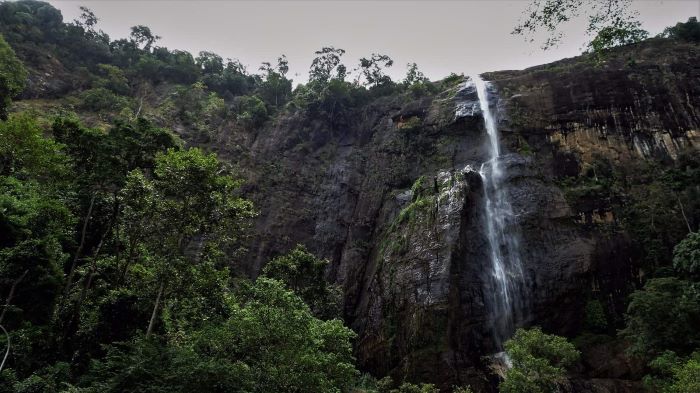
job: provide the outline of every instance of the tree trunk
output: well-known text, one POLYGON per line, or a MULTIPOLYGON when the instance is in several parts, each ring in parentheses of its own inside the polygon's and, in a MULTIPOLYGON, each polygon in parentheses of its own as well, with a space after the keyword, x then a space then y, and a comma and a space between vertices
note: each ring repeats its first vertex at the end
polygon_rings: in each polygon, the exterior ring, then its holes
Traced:
POLYGON ((86 233, 88 224, 91 217, 97 192, 95 191, 92 195, 87 213, 84 220, 82 228, 81 238, 78 249, 77 249, 74 257, 66 280, 66 284, 64 289, 63 298, 66 298, 70 289, 75 274, 75 270, 79 259, 85 244, 86 233))
POLYGON ((675 194, 676 198, 681 211, 682 216, 687 226, 689 233, 692 233, 693 231, 686 215, 684 209, 683 205, 678 194, 675 194))
POLYGON ((4 307, 1 314, 0 312, 0 324, 1 324, 4 318, 6 312, 9 307, 14 296, 14 293, 18 284, 22 281, 27 274, 28 274, 29 270, 25 270, 23 274, 17 279, 14 281, 12 285, 4 306, 4 307))
POLYGON ((90 272, 81 291, 81 294, 77 303, 75 307, 74 313, 72 317, 73 321, 77 321, 83 303, 86 298, 92 283, 93 279, 96 274, 97 266, 97 261, 104 243, 105 238, 107 238, 112 228, 111 223, 110 225, 103 235, 97 247, 93 256, 91 265, 90 272))
POLYGON ((150 336, 154 327, 158 312, 161 300, 162 295, 164 290, 164 282, 161 282, 155 302, 154 306, 146 334, 146 339, 150 336))

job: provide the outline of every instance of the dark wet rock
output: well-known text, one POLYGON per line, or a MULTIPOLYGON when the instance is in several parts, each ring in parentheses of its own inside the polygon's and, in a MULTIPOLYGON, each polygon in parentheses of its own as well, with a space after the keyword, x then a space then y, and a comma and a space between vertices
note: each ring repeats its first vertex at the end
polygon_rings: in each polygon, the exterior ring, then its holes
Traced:
MULTIPOLYGON (((409 93, 380 98, 363 108, 347 113, 332 124, 303 111, 284 114, 254 133, 231 132, 227 144, 214 146, 221 156, 237 164, 248 181, 246 190, 260 211, 246 258, 236 268, 253 277, 269 259, 301 243, 320 256, 331 259, 328 277, 343 286, 345 319, 358 334, 356 355, 362 368, 378 376, 437 383, 446 389, 454 384, 471 384, 475 391, 492 392, 497 382, 484 357, 495 351, 490 332, 491 320, 485 304, 485 275, 489 268, 488 243, 483 233, 483 185, 475 170, 487 159, 486 136, 475 90, 462 84, 436 94, 414 99, 409 93)), ((606 156, 616 165, 660 155, 671 161, 680 148, 697 144, 700 107, 700 52, 694 44, 662 45, 654 40, 635 49, 625 48, 603 66, 592 66, 586 58, 577 58, 527 70, 492 73, 484 77, 492 82, 492 106, 497 109, 503 150, 502 166, 506 175, 503 185, 516 213, 527 286, 527 306, 521 324, 538 324, 548 332, 572 336, 580 332, 586 298, 592 293, 611 299, 616 313, 622 314, 625 296, 638 278, 630 257, 630 244, 624 233, 610 238, 580 225, 581 206, 570 206, 558 185, 561 178, 575 175, 596 156, 606 156), (636 52, 637 63, 629 66, 626 55, 629 50, 636 52)), ((570 392, 637 392, 639 374, 622 352, 610 353, 601 347, 599 355, 586 355, 583 375, 570 383, 570 392), (609 357, 607 364, 596 359, 609 357)))

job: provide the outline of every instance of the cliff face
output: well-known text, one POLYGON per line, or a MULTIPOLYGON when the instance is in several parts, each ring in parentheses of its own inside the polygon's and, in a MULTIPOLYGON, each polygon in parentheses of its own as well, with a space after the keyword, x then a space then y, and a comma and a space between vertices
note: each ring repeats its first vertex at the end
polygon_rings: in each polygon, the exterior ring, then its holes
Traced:
MULTIPOLYGON (((449 385, 466 382, 484 390, 490 385, 485 356, 492 352, 483 276, 488 266, 488 248, 483 229, 483 188, 476 170, 486 159, 486 135, 479 110, 472 110, 477 95, 458 80, 436 95, 417 98, 408 95, 383 97, 332 127, 302 112, 282 117, 254 135, 236 136, 219 148, 243 169, 260 212, 248 262, 242 268, 253 276, 270 257, 302 242, 318 254, 333 261, 328 274, 345 288, 345 316, 359 335, 357 355, 363 366, 374 372, 449 385)), ((591 221, 615 220, 610 211, 593 207, 570 206, 558 184, 563 177, 578 175, 587 164, 602 156, 620 167, 642 160, 672 161, 681 150, 697 146, 700 117, 700 47, 654 40, 616 51, 600 64, 590 57, 575 58, 522 71, 495 72, 484 75, 495 87, 504 155, 505 186, 518 218, 529 299, 521 323, 542 325, 548 331, 574 336, 580 329, 586 297, 593 291, 610 297, 617 313, 622 313, 624 296, 638 283, 638 270, 631 256, 630 244, 624 232, 608 237, 584 225, 591 221)), ((597 378, 634 378, 633 366, 618 366, 615 376, 606 371, 588 373, 597 378)))
MULTIPOLYGON (((384 96, 358 109, 349 109, 331 122, 304 110, 284 110, 260 128, 247 130, 224 118, 212 135, 153 115, 156 121, 172 127, 191 145, 203 145, 236 166, 246 179, 245 191, 259 211, 246 255, 233 268, 254 278, 269 259, 302 243, 314 253, 331 261, 327 275, 344 289, 344 317, 358 334, 356 353, 362 367, 380 377, 386 375, 442 385, 471 384, 475 391, 491 391, 495 383, 489 358, 495 350, 491 334, 492 322, 486 305, 492 290, 485 282, 490 267, 488 242, 485 236, 484 191, 478 169, 487 159, 487 138, 476 92, 459 77, 436 83, 439 93, 416 96, 408 92, 384 96)), ((609 314, 619 322, 627 294, 640 284, 642 272, 629 234, 622 230, 608 232, 605 225, 620 220, 608 202, 595 195, 576 201, 567 198, 566 179, 578 177, 601 159, 620 169, 651 161, 670 166, 683 150, 695 150, 700 142, 700 46, 661 40, 649 40, 644 43, 615 50, 602 60, 587 55, 521 71, 505 71, 483 74, 484 79, 492 82, 492 107, 497 111, 502 150, 503 184, 517 219, 527 295, 518 324, 542 326, 547 332, 573 336, 580 333, 587 298, 605 299, 609 314)), ((640 365, 622 355, 624 344, 598 346, 584 354, 579 377, 571 381, 570 391, 639 391, 640 365)), ((43 69, 33 71, 28 97, 48 98, 68 88, 46 84, 71 71, 61 68, 45 74, 43 69)), ((163 100, 172 86, 164 84, 140 93, 147 103, 163 100)), ((40 101, 17 105, 45 105, 40 101)))

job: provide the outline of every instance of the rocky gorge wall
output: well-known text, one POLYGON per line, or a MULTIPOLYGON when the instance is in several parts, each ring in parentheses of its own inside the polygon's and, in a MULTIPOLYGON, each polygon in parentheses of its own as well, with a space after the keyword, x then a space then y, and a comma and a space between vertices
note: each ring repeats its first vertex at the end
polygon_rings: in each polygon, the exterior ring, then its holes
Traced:
MULTIPOLYGON (((482 279, 488 262, 488 245, 483 233, 481 178, 474 171, 485 159, 486 136, 478 109, 455 116, 456 107, 477 100, 474 92, 463 89, 464 80, 457 80, 438 94, 416 98, 408 94, 380 98, 333 127, 302 112, 282 116, 253 135, 232 135, 219 152, 237 162, 248 181, 247 193, 253 197, 260 211, 244 271, 254 277, 268 259, 301 243, 332 262, 327 276, 343 286, 345 318, 358 333, 357 355, 361 365, 374 373, 438 383, 445 387, 458 383, 470 383, 479 391, 488 391, 494 383, 484 356, 492 352, 482 279)), ((594 63, 591 57, 575 58, 526 70, 488 73, 483 78, 492 81, 497 91, 506 188, 520 224, 522 257, 531 298, 525 324, 536 324, 554 333, 574 335, 581 325, 586 297, 594 289, 621 299, 638 283, 638 273, 629 255, 630 244, 622 234, 612 239, 583 228, 581 217, 591 213, 605 219, 604 212, 582 212, 571 208, 558 184, 560 177, 577 175, 594 156, 605 156, 618 165, 645 159, 673 160, 680 150, 697 145, 700 101, 700 53, 697 45, 651 41, 616 52, 603 63, 594 63)), ((591 378, 635 378, 627 366, 615 374, 602 369, 591 378)))

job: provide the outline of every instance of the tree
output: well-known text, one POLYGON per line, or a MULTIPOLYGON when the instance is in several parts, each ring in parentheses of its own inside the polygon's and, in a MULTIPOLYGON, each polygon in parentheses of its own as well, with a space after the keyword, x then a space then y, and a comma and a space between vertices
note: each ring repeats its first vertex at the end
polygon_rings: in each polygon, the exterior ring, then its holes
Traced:
POLYGON ((665 351, 648 364, 653 373, 645 376, 643 380, 649 391, 665 393, 692 393, 700 391, 700 352, 694 352, 687 358, 681 358, 671 351, 665 351))
POLYGON ((264 72, 263 76, 264 80, 259 87, 260 94, 263 99, 275 107, 278 107, 287 102, 292 91, 292 81, 286 78, 285 75, 288 71, 288 63, 285 54, 278 58, 278 63, 276 67, 272 67, 269 62, 263 62, 259 69, 264 72))
POLYGON ((278 59, 277 71, 283 76, 285 76, 289 70, 288 61, 286 57, 286 55, 282 54, 278 59))
POLYGON ((424 74, 419 70, 416 63, 407 63, 407 72, 406 76, 403 81, 404 85, 409 86, 416 84, 420 84, 425 83, 430 81, 426 78, 424 74))
POLYGON ((614 47, 636 43, 648 38, 649 33, 640 28, 640 23, 636 21, 630 22, 621 22, 611 26, 606 26, 599 30, 596 36, 588 45, 589 50, 594 53, 599 53, 603 51, 614 47))
POLYGON ((142 49, 149 52, 152 46, 155 42, 162 37, 155 35, 154 36, 149 27, 142 25, 132 26, 131 29, 130 38, 133 43, 138 46, 142 46, 142 49))
POLYGON ((630 295, 630 301, 625 318, 627 323, 625 329, 621 331, 621 335, 631 340, 633 352, 652 356, 669 350, 684 356, 700 345, 700 333, 696 328, 700 322, 700 289, 697 282, 691 281, 698 278, 698 259, 700 255, 700 236, 696 233, 690 233, 674 249, 673 263, 675 270, 689 280, 685 280, 674 277, 653 278, 648 281, 642 290, 636 291, 630 295))
POLYGON ((669 38, 674 39, 692 42, 700 42, 700 22, 698 22, 697 17, 690 17, 686 23, 679 22, 675 26, 667 27, 661 35, 661 36, 669 38))
MULTIPOLYGON (((186 294, 187 284, 196 284, 189 278, 217 267, 226 248, 235 246, 244 232, 247 220, 254 215, 251 203, 234 194, 240 183, 227 173, 215 155, 194 148, 182 151, 170 149, 165 153, 157 154, 152 179, 148 179, 141 171, 131 171, 121 195, 130 220, 143 224, 124 234, 127 244, 138 244, 140 266, 150 271, 148 279, 152 281, 153 310, 146 334, 151 335, 157 321, 161 307, 169 296, 175 301, 186 294)), ((172 309, 170 316, 176 319, 178 310, 172 309)))
POLYGON ((626 328, 619 333, 631 341, 633 352, 652 356, 666 350, 671 350, 679 354, 684 355, 700 344, 700 333, 697 328, 700 323, 700 289, 693 283, 672 277, 650 279, 644 286, 643 290, 636 291, 630 295, 630 300, 626 315, 626 328))
POLYGON ((267 120, 269 115, 266 107, 264 101, 257 96, 244 96, 237 98, 236 103, 238 110, 237 120, 243 124, 250 127, 258 127, 263 124, 265 120, 267 120))
POLYGON ((46 323, 53 313, 54 304, 60 292, 63 276, 61 267, 67 258, 63 245, 70 239, 74 218, 70 211, 56 196, 46 192, 45 188, 36 181, 28 180, 21 181, 16 178, 0 176, 0 230, 3 234, 0 244, 0 292, 4 309, 0 311, 0 324, 10 322, 10 326, 19 326, 23 320, 35 323, 46 323))
POLYGON ((86 392, 180 392, 203 391, 250 392, 305 392, 318 393, 346 391, 358 373, 353 365, 351 339, 356 335, 339 321, 321 321, 312 316, 307 306, 281 283, 261 277, 254 283, 245 283, 228 304, 227 318, 221 323, 205 323, 198 329, 183 332, 175 341, 138 338, 131 342, 113 346, 105 358, 94 362, 91 370, 82 382, 86 392))
POLYGON ((565 369, 575 363, 581 354, 565 338, 546 334, 536 327, 531 329, 518 329, 513 337, 505 343, 506 352, 512 363, 512 367, 506 371, 505 379, 499 386, 500 391, 504 393, 553 393, 559 391, 558 387, 565 377, 565 369))
POLYGON ((673 368, 673 378, 671 384, 664 391, 664 393, 691 393, 700 391, 700 353, 696 353, 684 363, 673 368))
POLYGON ((588 25, 586 31, 589 36, 594 36, 604 29, 608 28, 599 41, 608 43, 621 42, 619 38, 632 36, 636 37, 640 36, 625 31, 630 28, 638 29, 639 25, 636 21, 637 13, 631 10, 631 0, 532 0, 525 12, 525 16, 514 29, 512 34, 521 35, 527 38, 530 42, 534 42, 538 33, 545 32, 546 38, 540 47, 544 50, 557 46, 564 36, 561 27, 572 20, 581 17, 587 18, 588 25))
POLYGON ((384 69, 393 66, 393 61, 390 57, 386 55, 373 53, 369 58, 361 58, 360 61, 359 68, 365 79, 365 84, 374 86, 375 87, 391 82, 391 78, 384 73, 384 69))
POLYGON ((341 289, 335 285, 330 284, 325 278, 325 270, 329 263, 327 259, 320 259, 309 253, 303 245, 298 245, 286 255, 273 258, 263 269, 263 276, 275 279, 280 281, 302 298, 316 316, 322 319, 340 318, 341 289))
POLYGON ((0 34, 0 120, 7 120, 7 110, 11 102, 11 99, 20 93, 24 88, 28 74, 20 60, 16 57, 15 53, 0 34))
POLYGON ((425 383, 418 384, 414 384, 409 382, 405 382, 400 385, 398 389, 393 389, 388 392, 391 393, 439 393, 440 390, 436 386, 432 384, 423 384, 425 383))
POLYGON ((679 273, 693 278, 696 280, 700 279, 700 232, 691 232, 681 242, 676 245, 674 249, 673 266, 679 273))
POLYGON ((324 47, 320 50, 315 52, 316 56, 312 62, 309 74, 309 81, 314 82, 327 83, 332 77, 340 80, 344 80, 346 73, 346 68, 340 62, 345 50, 332 47, 324 47))
POLYGON ((223 72, 224 68, 223 59, 218 55, 212 52, 205 51, 201 51, 196 59, 196 63, 202 70, 203 74, 219 74, 223 72))
POLYGON ((415 97, 420 97, 431 91, 436 92, 436 87, 431 84, 429 80, 418 68, 417 63, 407 63, 407 73, 402 83, 404 87, 410 91, 415 97))
POLYGON ((93 11, 84 6, 80 6, 79 8, 81 12, 80 16, 73 22, 78 26, 82 27, 89 34, 94 35, 95 33, 94 28, 99 20, 93 11))
POLYGON ((20 177, 28 177, 39 180, 58 180, 65 175, 68 169, 68 160, 63 151, 63 146, 55 141, 44 136, 44 131, 38 121, 28 114, 12 115, 7 121, 0 122, 0 175, 20 177))

